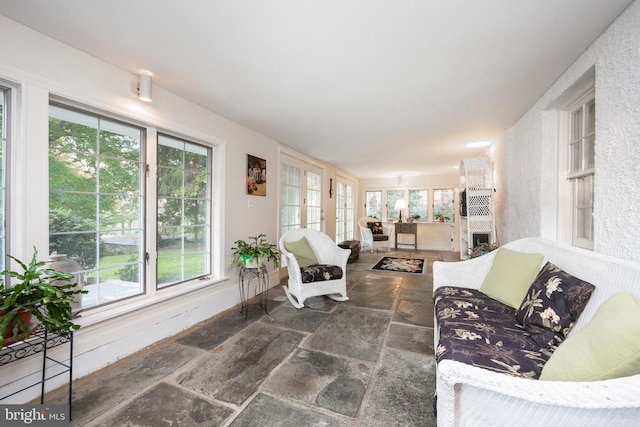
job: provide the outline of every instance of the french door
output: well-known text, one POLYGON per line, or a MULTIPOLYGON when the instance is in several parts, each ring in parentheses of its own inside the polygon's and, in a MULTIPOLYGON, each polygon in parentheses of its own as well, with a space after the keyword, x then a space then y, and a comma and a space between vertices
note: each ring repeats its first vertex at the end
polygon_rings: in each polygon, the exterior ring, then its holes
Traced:
POLYGON ((308 228, 322 231, 322 169, 283 153, 281 164, 281 235, 289 230, 299 228, 308 228))
POLYGON ((336 187, 336 242, 341 242, 355 239, 355 209, 355 186, 353 182, 338 176, 336 187))

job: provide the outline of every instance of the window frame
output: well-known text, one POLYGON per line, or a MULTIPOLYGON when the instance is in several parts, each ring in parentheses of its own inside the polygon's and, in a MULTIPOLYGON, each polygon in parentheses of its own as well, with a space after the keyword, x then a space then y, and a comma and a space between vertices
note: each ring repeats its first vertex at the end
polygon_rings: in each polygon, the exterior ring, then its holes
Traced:
MULTIPOLYGON (((227 280, 225 276, 226 271, 222 247, 224 243, 224 228, 222 222, 224 207, 224 160, 225 146, 224 141, 214 138, 209 135, 189 129, 176 130, 174 125, 151 120, 141 121, 121 112, 113 112, 88 106, 63 97, 50 95, 48 105, 54 104, 77 111, 100 115, 105 118, 144 128, 147 135, 142 143, 144 147, 144 165, 146 165, 146 178, 141 183, 141 189, 145 194, 146 203, 142 206, 145 223, 145 233, 141 239, 146 249, 143 253, 145 269, 143 280, 145 289, 141 294, 109 303, 90 307, 83 309, 83 317, 99 319, 106 318, 152 304, 159 300, 169 299, 183 295, 194 290, 219 284, 227 280), (211 182, 209 193, 211 203, 209 221, 209 274, 160 288, 157 287, 155 269, 158 255, 155 246, 156 240, 155 233, 148 231, 157 229, 155 217, 157 206, 157 196, 155 180, 148 178, 157 176, 156 148, 158 132, 173 137, 205 146, 211 150, 211 182)), ((48 208, 44 215, 48 218, 48 208)), ((45 171, 45 180, 49 174, 45 171)))
POLYGON ((561 139, 559 146, 559 189, 558 193, 559 237, 561 241, 573 246, 593 251, 595 243, 594 227, 595 173, 596 169, 595 158, 596 135, 595 130, 597 125, 595 111, 593 118, 593 133, 585 133, 588 107, 592 102, 597 113, 597 101, 595 95, 595 85, 591 84, 571 101, 567 102, 559 111, 559 132, 561 139), (578 232, 578 212, 577 199, 579 195, 579 182, 585 179, 590 180, 590 188, 591 216, 590 220, 591 234, 591 239, 577 236, 578 232), (572 150, 576 143, 572 134, 574 112, 582 110, 582 130, 580 140, 593 137, 592 154, 587 156, 593 159, 593 165, 584 165, 585 157, 581 157, 581 164, 579 168, 575 168, 574 156, 572 150))
POLYGON ((433 214, 432 218, 432 222, 437 223, 442 222, 435 215, 439 215, 440 209, 436 209, 436 191, 451 192, 451 207, 450 211, 451 215, 449 219, 444 219, 444 223, 455 223, 455 188, 434 188, 432 191, 433 196, 432 197, 432 210, 433 214))
MULTIPOLYGON (((431 210, 429 208, 430 203, 429 202, 431 197, 429 189, 408 189, 408 199, 407 218, 412 218, 415 214, 412 208, 416 208, 412 201, 412 193, 424 193, 426 199, 424 202, 425 205, 424 208, 426 211, 424 215, 418 214, 421 217, 418 219, 413 218, 413 222, 428 222, 431 210)), ((419 195, 418 200, 419 200, 423 197, 419 195)))
POLYGON ((1 109, 0 113, 1 117, 0 124, 0 196, 1 200, 0 205, 0 271, 5 270, 6 264, 6 257, 9 247, 9 231, 6 224, 10 224, 9 218, 10 208, 9 204, 10 200, 9 170, 10 160, 10 125, 12 118, 12 113, 11 106, 14 90, 0 83, 0 105, 1 109))
MULTIPOLYGON (((206 151, 206 170, 207 180, 204 199, 205 201, 205 213, 206 223, 203 225, 205 230, 211 230, 212 214, 211 204, 212 194, 212 176, 213 152, 212 148, 183 137, 179 137, 162 132, 157 132, 156 141, 156 154, 159 150, 161 137, 187 145, 196 146, 206 151)), ((211 276, 211 254, 212 250, 211 245, 210 231, 205 233, 206 239, 206 243, 205 254, 209 254, 205 259, 205 267, 207 271, 201 274, 171 282, 159 284, 159 278, 160 260, 165 258, 159 256, 158 244, 162 240, 157 238, 160 234, 159 229, 160 220, 158 218, 160 196, 154 199, 156 203, 156 250, 158 254, 156 261, 155 286, 159 289, 178 285, 185 282, 211 276)), ((200 197, 188 197, 181 193, 180 199, 184 210, 185 201, 203 199, 200 197)), ((188 254, 184 249, 184 229, 183 231, 183 238, 181 256, 184 260, 188 254)), ((159 159, 156 158, 156 166, 159 170, 164 167, 169 169, 170 167, 159 164, 159 159)), ((189 228, 184 222, 184 217, 180 229, 189 228)), ((185 262, 180 265, 184 274, 185 262)), ((160 173, 157 174, 156 182, 160 181, 160 173)), ((183 149, 183 153, 187 151, 183 149)))
POLYGON ((385 205, 383 198, 383 190, 364 190, 364 211, 366 217, 374 218, 380 221, 384 221, 383 214, 383 209, 385 205), (379 194, 379 197, 375 197, 380 204, 376 209, 370 209, 369 200, 370 194, 379 194))

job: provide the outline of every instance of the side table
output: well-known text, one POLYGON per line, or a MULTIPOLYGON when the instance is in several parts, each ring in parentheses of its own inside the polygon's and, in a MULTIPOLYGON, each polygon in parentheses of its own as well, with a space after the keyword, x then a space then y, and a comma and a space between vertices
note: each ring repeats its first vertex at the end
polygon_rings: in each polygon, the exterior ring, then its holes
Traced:
POLYGON ((395 224, 395 249, 399 248, 398 247, 398 234, 412 234, 414 237, 414 243, 401 243, 407 245, 414 245, 414 249, 418 250, 417 249, 417 223, 403 223, 399 222, 395 224))
POLYGON ((253 268, 241 267, 239 271, 239 277, 238 281, 239 285, 241 300, 241 315, 244 314, 247 320, 249 309, 249 299, 251 281, 255 279, 257 283, 255 287, 256 291, 256 296, 260 296, 260 308, 264 308, 266 314, 269 314, 267 305, 269 284, 269 278, 266 267, 267 266, 263 265, 258 268, 253 268))

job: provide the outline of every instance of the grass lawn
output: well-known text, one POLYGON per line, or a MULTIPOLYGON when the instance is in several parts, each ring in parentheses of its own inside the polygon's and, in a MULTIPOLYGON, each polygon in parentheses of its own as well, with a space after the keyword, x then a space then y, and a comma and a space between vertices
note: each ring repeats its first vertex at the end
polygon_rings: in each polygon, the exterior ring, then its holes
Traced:
MULTIPOLYGON (((182 258, 180 249, 166 249, 158 252, 158 281, 162 283, 169 281, 180 279, 183 261, 186 277, 195 276, 203 274, 206 264, 205 260, 206 254, 201 253, 193 254, 188 254, 182 258)), ((124 255, 114 255, 105 257, 100 260, 100 275, 101 281, 112 279, 121 279, 120 269, 137 262, 137 254, 126 254, 124 255)), ((97 273, 93 272, 87 277, 95 277, 97 273)))

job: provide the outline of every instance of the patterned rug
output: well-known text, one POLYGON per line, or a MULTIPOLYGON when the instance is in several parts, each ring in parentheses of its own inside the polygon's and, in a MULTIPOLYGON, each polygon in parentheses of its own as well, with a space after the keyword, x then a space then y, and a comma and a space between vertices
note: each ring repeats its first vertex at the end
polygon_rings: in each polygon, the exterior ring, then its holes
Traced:
POLYGON ((426 260, 422 259, 405 258, 383 257, 379 262, 372 267, 373 270, 378 270, 398 272, 418 274, 422 274, 426 273, 426 268, 427 264, 426 260))

